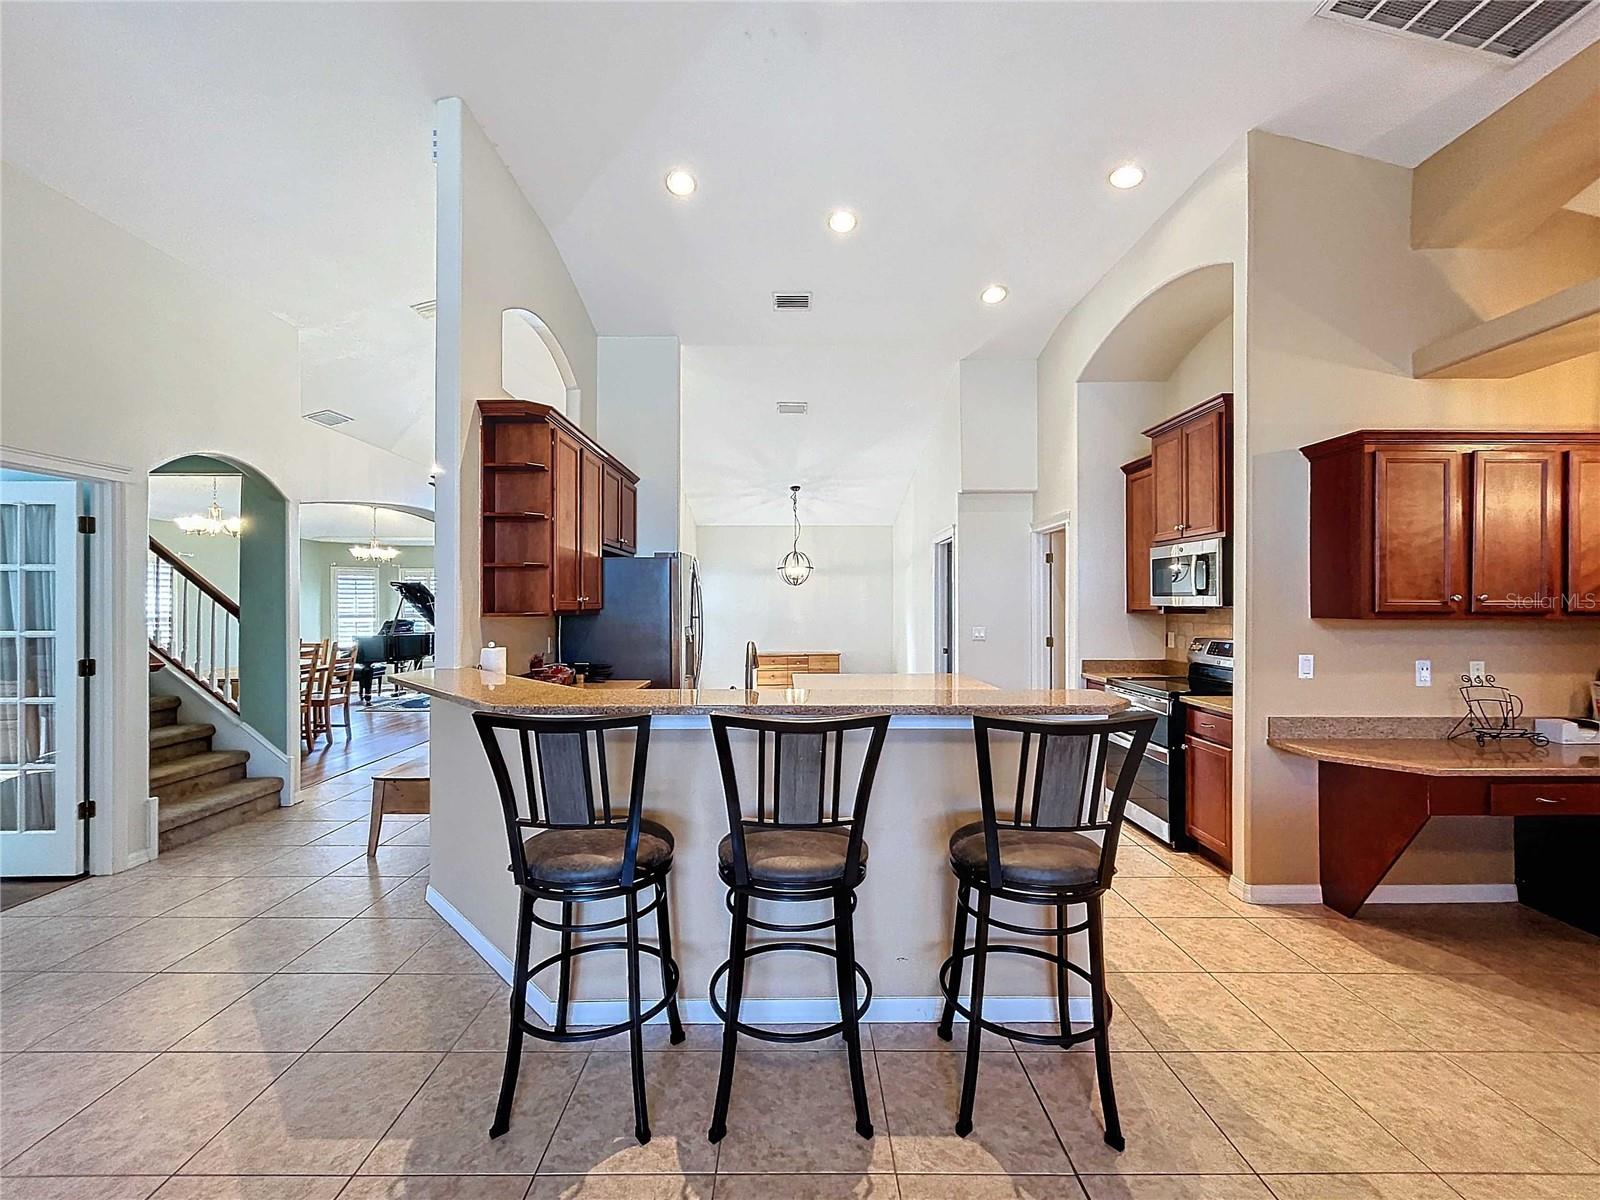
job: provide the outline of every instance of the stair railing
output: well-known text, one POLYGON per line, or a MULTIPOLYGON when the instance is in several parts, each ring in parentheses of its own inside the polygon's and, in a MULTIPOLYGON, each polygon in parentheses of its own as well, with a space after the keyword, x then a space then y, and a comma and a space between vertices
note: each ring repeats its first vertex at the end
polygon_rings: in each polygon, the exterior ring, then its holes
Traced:
POLYGON ((237 713, 238 709, 239 605, 152 536, 147 559, 146 598, 147 631, 151 650, 168 666, 179 671, 237 713))

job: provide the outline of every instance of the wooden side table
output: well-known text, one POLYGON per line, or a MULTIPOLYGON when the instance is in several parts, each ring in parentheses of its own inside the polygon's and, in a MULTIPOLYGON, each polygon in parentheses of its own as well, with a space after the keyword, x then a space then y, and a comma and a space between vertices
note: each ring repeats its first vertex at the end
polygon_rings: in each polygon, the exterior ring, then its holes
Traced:
POLYGON ((372 778, 372 803, 369 827, 368 857, 375 856, 379 845, 382 820, 385 814, 406 815, 428 815, 430 811, 430 780, 425 767, 400 767, 372 778))

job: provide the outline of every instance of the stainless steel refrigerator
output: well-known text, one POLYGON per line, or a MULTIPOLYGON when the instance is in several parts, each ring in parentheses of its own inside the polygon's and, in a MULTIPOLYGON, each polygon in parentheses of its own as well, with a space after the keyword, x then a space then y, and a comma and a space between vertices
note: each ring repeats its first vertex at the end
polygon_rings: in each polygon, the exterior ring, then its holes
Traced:
POLYGON ((703 656, 703 626, 699 578, 694 557, 680 553, 662 553, 646 557, 608 557, 603 560, 603 608, 596 612, 562 617, 560 621, 560 656, 567 663, 609 663, 613 679, 649 679, 653 688, 697 688, 703 656))

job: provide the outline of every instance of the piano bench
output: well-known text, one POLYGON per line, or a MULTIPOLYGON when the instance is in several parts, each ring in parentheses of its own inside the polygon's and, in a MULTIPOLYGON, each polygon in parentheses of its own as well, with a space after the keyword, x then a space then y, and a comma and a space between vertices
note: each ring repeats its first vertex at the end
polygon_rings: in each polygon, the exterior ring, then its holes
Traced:
POLYGON ((384 814, 407 815, 428 815, 430 811, 430 779, 426 773, 427 767, 401 767, 372 778, 372 803, 369 828, 368 857, 375 857, 379 844, 382 821, 384 814))

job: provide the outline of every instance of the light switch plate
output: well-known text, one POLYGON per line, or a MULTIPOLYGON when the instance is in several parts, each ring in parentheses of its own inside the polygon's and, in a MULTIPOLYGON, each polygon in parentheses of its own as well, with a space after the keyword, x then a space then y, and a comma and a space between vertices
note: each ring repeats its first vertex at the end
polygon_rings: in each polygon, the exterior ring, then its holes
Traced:
POLYGON ((1314 674, 1314 654, 1301 654, 1298 658, 1298 677, 1302 679, 1312 679, 1314 674))
POLYGON ((1475 679, 1483 678, 1487 674, 1486 669, 1486 664, 1484 660, 1473 660, 1469 662, 1468 674, 1475 679))
POLYGON ((1167 648, 1171 649, 1177 646, 1178 635, 1174 632, 1167 632, 1166 639, 1167 648))
POLYGON ((987 626, 972 626, 972 641, 986 641, 987 637, 987 626))
POLYGON ((1417 687, 1431 687, 1431 660, 1415 660, 1415 683, 1417 687))

